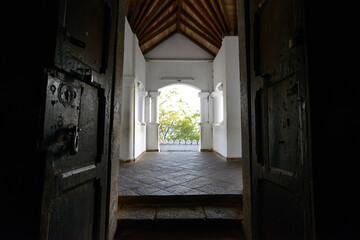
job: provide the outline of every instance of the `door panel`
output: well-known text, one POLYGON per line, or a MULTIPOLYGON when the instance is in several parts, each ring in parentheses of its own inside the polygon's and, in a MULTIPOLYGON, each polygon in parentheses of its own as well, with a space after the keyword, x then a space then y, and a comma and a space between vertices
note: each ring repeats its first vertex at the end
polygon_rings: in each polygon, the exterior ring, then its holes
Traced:
POLYGON ((42 207, 42 220, 41 229, 42 239, 104 239, 105 235, 108 188, 108 155, 105 146, 107 147, 109 116, 104 115, 108 107, 106 99, 111 97, 111 87, 112 71, 107 71, 107 65, 109 53, 109 45, 111 25, 111 7, 116 2, 100 0, 59 0, 58 19, 58 29, 56 39, 54 66, 49 66, 45 72, 45 81, 44 88, 46 92, 45 96, 43 140, 43 149, 46 161, 45 182, 42 207))
POLYGON ((296 173, 299 162, 299 144, 298 140, 299 136, 299 117, 297 95, 297 85, 295 77, 292 74, 292 76, 268 87, 268 107, 269 141, 269 166, 294 172, 296 173))
POLYGON ((251 74, 250 89, 251 101, 252 151, 251 162, 253 217, 253 239, 311 239, 312 235, 311 199, 309 169, 310 160, 308 156, 307 108, 305 107, 308 100, 306 92, 307 84, 304 51, 304 43, 302 39, 303 23, 302 0, 256 0, 250 2, 250 50, 251 74))
POLYGON ((94 217, 95 195, 94 182, 90 181, 78 187, 67 192, 62 196, 54 200, 52 207, 52 213, 50 217, 49 228, 49 239, 92 239, 93 233, 92 233, 94 217))
POLYGON ((45 188, 43 204, 43 226, 42 233, 44 239, 104 239, 106 197, 106 163, 102 158, 105 100, 103 90, 98 84, 82 81, 65 72, 53 69, 48 69, 47 80, 47 91, 45 105, 44 144, 46 152, 46 161, 47 167, 45 188))
POLYGON ((257 46, 256 46, 257 53, 258 69, 257 69, 260 75, 264 75, 291 54, 294 51, 288 47, 290 38, 295 29, 294 6, 293 1, 285 0, 264 0, 259 3, 254 16, 256 32, 256 36, 257 46))
POLYGON ((299 200, 292 192, 282 186, 266 180, 261 180, 259 184, 259 188, 261 195, 261 202, 259 205, 262 210, 259 225, 260 239, 293 240, 299 239, 304 239, 303 213, 300 211, 299 200))

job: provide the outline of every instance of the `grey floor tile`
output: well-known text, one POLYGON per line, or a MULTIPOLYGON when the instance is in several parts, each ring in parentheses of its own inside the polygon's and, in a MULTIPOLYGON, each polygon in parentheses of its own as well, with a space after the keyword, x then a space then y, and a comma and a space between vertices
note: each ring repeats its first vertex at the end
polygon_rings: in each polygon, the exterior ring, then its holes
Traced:
POLYGON ((193 194, 236 194, 242 192, 242 172, 241 163, 227 162, 213 153, 187 152, 163 152, 159 153, 145 153, 136 163, 120 164, 119 195, 132 195, 137 194, 144 195, 157 193, 160 194, 189 195, 193 194))

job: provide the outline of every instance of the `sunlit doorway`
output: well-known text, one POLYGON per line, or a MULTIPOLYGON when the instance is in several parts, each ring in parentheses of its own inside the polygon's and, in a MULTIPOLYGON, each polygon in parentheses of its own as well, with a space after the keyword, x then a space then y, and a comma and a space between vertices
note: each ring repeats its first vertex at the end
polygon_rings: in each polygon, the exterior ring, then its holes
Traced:
POLYGON ((189 85, 181 84, 174 84, 158 89, 161 93, 159 97, 159 140, 160 152, 200 152, 200 100, 198 96, 199 90, 196 88, 189 85))

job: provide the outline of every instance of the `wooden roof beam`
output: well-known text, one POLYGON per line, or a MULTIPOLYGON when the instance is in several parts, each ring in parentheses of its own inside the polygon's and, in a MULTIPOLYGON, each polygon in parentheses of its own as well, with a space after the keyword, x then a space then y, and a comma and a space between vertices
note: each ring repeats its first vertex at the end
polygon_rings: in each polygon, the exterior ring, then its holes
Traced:
POLYGON ((155 31, 145 36, 143 37, 145 38, 139 39, 139 45, 141 45, 147 42, 164 31, 169 28, 173 25, 177 23, 177 18, 174 19, 166 24, 162 26, 162 27, 155 31))
POLYGON ((178 30, 180 26, 180 18, 181 8, 182 0, 177 0, 177 28, 176 26, 177 30, 178 30))
POLYGON ((205 34, 197 29, 187 22, 181 19, 180 20, 181 24, 185 25, 188 28, 196 34, 201 38, 205 39, 208 42, 217 48, 219 48, 221 47, 222 43, 213 39, 209 37, 205 34))
POLYGON ((218 24, 218 22, 214 21, 213 17, 212 17, 210 12, 210 15, 207 9, 209 9, 209 7, 206 8, 203 4, 203 1, 199 0, 195 0, 194 2, 195 4, 205 16, 207 20, 217 32, 221 37, 222 35, 222 31, 218 24))
POLYGON ((198 28, 203 32, 209 36, 210 37, 217 41, 222 42, 222 38, 209 31, 209 30, 195 20, 191 15, 184 11, 181 11, 182 15, 188 19, 191 22, 198 28))
MULTIPOLYGON (((131 27, 132 29, 134 25, 136 20, 137 20, 137 16, 139 12, 142 5, 142 4, 139 3, 144 1, 142 0, 140 0, 138 5, 137 3, 136 6, 136 7, 132 15, 131 14, 131 19, 129 19, 129 23, 131 27)), ((128 0, 129 2, 132 0, 128 0)))
POLYGON ((223 32, 223 33, 227 33, 229 31, 226 26, 224 18, 223 18, 220 10, 218 6, 217 5, 217 1, 215 0, 210 0, 211 7, 210 8, 212 12, 212 13, 216 18, 217 20, 220 24, 221 28, 223 32))
POLYGON ((140 29, 138 34, 137 35, 139 39, 144 37, 144 36, 149 34, 153 31, 159 26, 165 22, 167 18, 169 18, 173 16, 173 14, 177 13, 176 8, 176 7, 169 13, 164 17, 162 22, 156 24, 155 26, 151 27, 156 21, 157 20, 158 20, 169 7, 175 3, 173 1, 169 1, 165 6, 163 5, 160 11, 159 11, 154 15, 150 21, 144 28, 140 29))
POLYGON ((164 4, 164 2, 160 0, 159 0, 155 3, 157 4, 153 6, 151 10, 148 14, 144 19, 145 20, 141 21, 135 29, 135 34, 138 35, 138 34, 140 31, 140 30, 145 28, 154 16, 158 10, 156 9, 159 9, 161 4, 164 4))
POLYGON ((211 24, 209 25, 208 23, 199 11, 191 4, 190 4, 189 0, 183 0, 183 1, 186 5, 200 20, 204 26, 208 26, 213 34, 214 35, 221 39, 222 39, 222 34, 220 33, 216 30, 214 28, 211 24))
POLYGON ((152 5, 150 4, 152 0, 146 0, 143 5, 142 4, 141 10, 138 16, 137 17, 137 18, 133 27, 133 32, 136 33, 139 25, 143 20, 143 19, 146 14, 145 14, 148 10, 148 8, 152 5))
POLYGON ((217 0, 220 1, 221 7, 223 10, 223 14, 226 25, 229 31, 228 32, 232 31, 231 30, 231 26, 227 10, 225 3, 225 1, 223 0, 217 0))

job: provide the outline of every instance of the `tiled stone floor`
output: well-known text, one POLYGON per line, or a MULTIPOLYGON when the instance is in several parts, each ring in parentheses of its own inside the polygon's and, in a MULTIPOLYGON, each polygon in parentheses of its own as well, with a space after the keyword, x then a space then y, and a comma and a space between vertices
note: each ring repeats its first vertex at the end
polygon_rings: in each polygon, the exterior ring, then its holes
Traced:
POLYGON ((148 152, 143 155, 140 159, 133 163, 120 164, 119 196, 137 196, 152 195, 156 196, 171 195, 205 195, 228 194, 242 194, 243 185, 242 182, 242 170, 241 163, 235 162, 227 162, 214 153, 208 152, 160 152, 156 153, 148 152))

